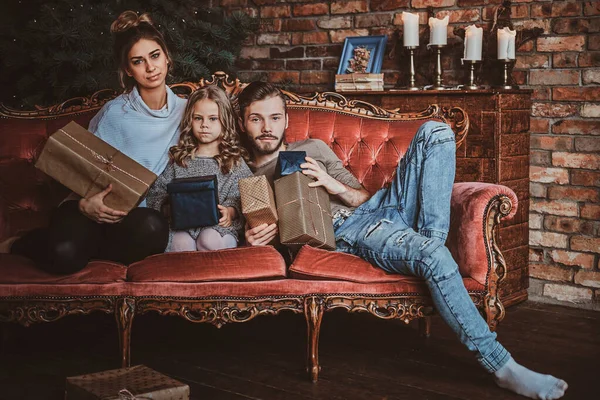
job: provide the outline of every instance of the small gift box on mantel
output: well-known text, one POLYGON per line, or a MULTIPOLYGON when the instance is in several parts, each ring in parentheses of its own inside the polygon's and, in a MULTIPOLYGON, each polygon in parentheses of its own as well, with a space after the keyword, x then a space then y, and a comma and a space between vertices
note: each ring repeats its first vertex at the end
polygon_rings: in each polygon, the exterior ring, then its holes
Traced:
POLYGON ((103 201, 108 207, 122 211, 129 211, 139 204, 157 177, 154 173, 119 151, 79 125, 75 122, 71 122, 50 136, 47 141, 34 167, 41 170, 74 192, 83 197, 88 198, 106 189, 109 184, 113 186, 112 190, 103 201))
POLYGON ((149 368, 143 365, 133 366, 134 367, 112 370, 66 378, 66 385, 65 400, 144 400, 148 399, 157 400, 189 400, 190 391, 189 386, 149 368))

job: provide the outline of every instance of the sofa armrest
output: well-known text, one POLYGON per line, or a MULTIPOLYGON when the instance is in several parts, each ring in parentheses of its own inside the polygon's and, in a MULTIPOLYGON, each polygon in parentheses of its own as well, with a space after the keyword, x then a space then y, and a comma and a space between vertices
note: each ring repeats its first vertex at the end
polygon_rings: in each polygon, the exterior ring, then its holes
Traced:
POLYGON ((454 184, 451 201, 450 233, 447 241, 447 245, 458 265, 462 276, 471 278, 485 286, 488 293, 485 303, 486 312, 489 324, 492 315, 497 322, 504 316, 504 310, 498 298, 498 284, 506 276, 506 267, 504 259, 497 244, 497 227, 503 218, 511 219, 515 214, 517 209, 518 201, 516 194, 507 186, 486 183, 472 182, 454 184))

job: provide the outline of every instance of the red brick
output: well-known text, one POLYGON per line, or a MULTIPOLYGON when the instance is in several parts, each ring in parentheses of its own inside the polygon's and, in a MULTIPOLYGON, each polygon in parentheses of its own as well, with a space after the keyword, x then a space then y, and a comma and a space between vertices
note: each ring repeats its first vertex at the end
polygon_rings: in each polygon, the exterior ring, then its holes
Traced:
POLYGON ((291 35, 288 33, 265 33, 258 36, 257 44, 262 45, 289 45, 291 42, 291 35))
POLYGON ((220 5, 222 7, 242 7, 247 5, 247 0, 221 0, 220 5))
POLYGON ((558 18, 553 23, 553 32, 559 34, 566 34, 589 33, 595 33, 600 32, 600 19, 596 18, 591 19, 575 18, 568 19, 564 18, 558 18))
POLYGON ((549 121, 548 119, 538 118, 531 118, 530 123, 530 132, 533 133, 548 133, 549 131, 549 121))
POLYGON ((543 264, 529 263, 529 271, 530 277, 534 278, 547 280, 552 281, 556 281, 571 282, 574 274, 573 269, 558 266, 554 266, 543 264))
POLYGON ((515 68, 520 69, 548 68, 550 66, 549 61, 549 56, 542 54, 536 54, 532 55, 523 55, 516 58, 515 68))
POLYGON ((261 19, 260 22, 260 29, 259 29, 261 33, 280 32, 282 27, 282 20, 280 19, 261 19))
POLYGON ((563 199, 566 200, 583 201, 598 202, 600 198, 598 191, 599 190, 587 188, 580 188, 565 186, 552 186, 548 188, 548 198, 552 200, 559 200, 563 199))
POLYGON ((283 22, 282 30, 287 31, 308 31, 316 29, 316 23, 314 19, 286 19, 283 22))
POLYGON ((600 187, 600 172, 589 171, 577 170, 573 170, 571 173, 571 185, 600 187))
POLYGON ((530 152, 530 164, 533 166, 547 166, 547 167, 551 166, 552 162, 551 156, 551 152, 547 151, 536 150, 532 149, 530 152))
POLYGON ((412 7, 415 8, 426 8, 431 6, 432 7, 440 8, 445 7, 450 7, 455 5, 455 0, 412 0, 412 7))
POLYGON ((557 166, 571 168, 596 169, 600 169, 600 155, 594 154, 584 154, 561 152, 554 152, 552 155, 552 165, 557 166))
POLYGON ((300 73, 295 71, 272 71, 268 73, 268 77, 270 82, 276 83, 280 83, 285 82, 298 84, 299 82, 300 73))
POLYGON ((544 198, 547 196, 547 191, 546 186, 540 183, 531 182, 530 185, 530 195, 531 197, 544 198))
POLYGON ((579 71, 565 70, 548 70, 550 71, 542 70, 532 70, 530 72, 529 85, 574 85, 579 84, 579 80, 580 76, 579 71))
POLYGON ((529 261, 542 261, 544 257, 544 254, 543 249, 529 248, 529 261))
POLYGON ((600 272, 593 271, 589 271, 581 270, 576 273, 574 280, 575 283, 586 287, 600 288, 600 272))
POLYGON ((532 230, 529 234, 529 244, 532 246, 536 246, 558 248, 566 248, 568 243, 568 236, 563 234, 549 232, 537 231, 532 230))
POLYGON ((303 47, 271 47, 270 50, 270 58, 303 58, 305 54, 303 47))
POLYGON ((577 216, 578 212, 577 202, 567 201, 555 201, 536 199, 532 199, 530 203, 530 210, 533 212, 537 212, 547 214, 565 216, 577 216))
POLYGON ((553 68, 570 68, 577 67, 577 57, 579 53, 558 53, 553 55, 553 68))
POLYGON ((585 137, 581 138, 575 138, 575 150, 583 152, 600 152, 600 137, 585 137))
POLYGON ((350 28, 352 25, 352 16, 337 16, 339 17, 334 17, 326 19, 320 17, 317 22, 318 27, 324 29, 335 29, 350 28))
MULTIPOLYGON (((600 100, 600 88, 596 87, 556 87, 552 89, 553 100, 558 101, 596 101, 600 100)), ((577 77, 579 72, 574 71, 572 72, 576 72, 577 77)))
POLYGON ((436 13, 436 18, 443 18, 448 14, 450 23, 465 22, 472 22, 480 20, 480 13, 479 9, 465 9, 463 10, 443 10, 436 13))
POLYGON ((512 5, 511 8, 511 20, 518 19, 528 18, 529 16, 529 6, 527 5, 512 5))
POLYGON ((573 134, 578 135, 582 134, 595 135, 600 135, 600 121, 589 121, 583 120, 572 119, 568 120, 560 120, 555 123, 552 127, 552 132, 556 134, 573 134))
POLYGON ((549 297, 550 297, 560 301, 564 301, 568 302, 572 304, 574 303, 589 302, 592 298, 593 293, 591 289, 583 288, 578 287, 559 284, 544 284, 543 295, 549 297))
POLYGON ((588 38, 588 50, 600 50, 600 35, 589 35, 588 38))
POLYGON ((285 70, 298 70, 302 71, 313 70, 321 70, 321 59, 304 59, 302 60, 287 60, 285 70))
POLYGON ((278 5, 276 6, 265 6, 261 8, 260 13, 261 18, 282 18, 291 16, 291 9, 289 5, 278 5))
POLYGON ((592 269, 594 264, 594 256, 590 254, 574 252, 570 251, 558 250, 552 250, 549 254, 551 259, 556 263, 571 266, 578 266, 583 268, 592 269))
POLYGON ((527 19, 518 21, 514 21, 514 27, 519 28, 524 30, 527 29, 531 29, 538 28, 543 29, 544 32, 551 32, 551 19, 545 18, 547 19, 541 19, 537 18, 535 19, 527 19))
POLYGON ((590 103, 585 103, 581 108, 580 112, 580 116, 586 118, 600 118, 600 104, 590 103))
POLYGON ((368 36, 370 32, 366 29, 356 29, 352 30, 340 30, 330 31, 331 41, 333 43, 339 43, 344 42, 346 37, 359 36, 368 36))
POLYGON ((541 214, 531 213, 529 215, 529 229, 539 230, 542 229, 543 225, 543 217, 541 214))
POLYGON ((543 136, 543 135, 532 135, 530 139, 530 145, 532 149, 553 150, 572 150, 573 146, 573 139, 570 137, 543 136))
POLYGON ((392 21, 393 13, 388 13, 386 14, 375 14, 357 15, 355 18, 355 27, 358 28, 374 27, 385 26, 389 25, 392 21))
POLYGON ((558 37, 541 37, 537 39, 537 50, 541 52, 551 52, 574 51, 582 51, 584 47, 585 43, 585 35, 574 35, 565 37, 562 36, 558 37))
POLYGON ((563 2, 554 1, 549 3, 537 4, 533 4, 531 7, 531 17, 556 17, 577 16, 581 15, 582 8, 580 3, 561 1, 563 2))
POLYGON ((585 53, 580 53, 578 61, 579 67, 593 67, 600 66, 600 52, 583 52, 585 53))
POLYGON ((245 59, 264 59, 269 58, 270 54, 269 48, 261 47, 242 47, 240 54, 240 58, 245 59))
POLYGON ((301 84, 321 84, 326 83, 333 82, 333 71, 303 71, 301 73, 300 80, 301 84))
POLYGON ((588 204, 584 204, 581 208, 581 218, 596 220, 600 220, 600 205, 588 204))
MULTIPOLYGON (((584 85, 596 84, 600 84, 600 69, 594 69, 590 70, 587 70, 583 71, 582 80, 584 85)), ((600 91, 599 87, 594 88, 598 91, 600 91)))
POLYGON ((366 0, 347 0, 343 1, 336 1, 331 3, 331 14, 338 14, 359 13, 363 13, 368 11, 368 6, 366 0))
POLYGON ((581 251, 591 252, 596 253, 600 253, 600 237, 575 236, 570 239, 571 248, 572 250, 581 251))
POLYGON ((274 4, 278 2, 278 0, 253 0, 254 3, 258 6, 260 6, 270 4, 274 4))
POLYGON ((596 0, 591 1, 585 2, 584 7, 584 14, 587 15, 600 15, 600 3, 596 0))
POLYGON ((562 217, 550 215, 546 215, 544 219, 544 229, 548 231, 552 231, 572 234, 577 233, 589 236, 597 236, 600 232, 600 221, 591 221, 578 218, 562 217))
POLYGON ((561 168, 551 168, 534 166, 530 166, 530 180, 534 182, 546 183, 567 184, 569 183, 569 177, 568 170, 561 168))
POLYGON ((386 11, 395 10, 399 8, 408 8, 410 0, 371 0, 370 5, 372 11, 386 11))
POLYGON ((269 59, 265 60, 239 59, 237 64, 240 69, 247 70, 277 70, 284 69, 285 65, 284 60, 271 60, 269 59))
POLYGON ((322 69, 325 70, 330 70, 337 71, 340 62, 340 58, 323 58, 323 64, 322 69))
POLYGON ((293 6, 293 14, 296 16, 301 16, 322 15, 329 13, 329 7, 327 3, 314 3, 312 4, 298 4, 293 6))
POLYGON ((538 100, 542 101, 546 100, 550 100, 550 96, 551 90, 550 88, 537 86, 537 87, 533 88, 533 92, 531 96, 532 101, 533 100, 538 100))
POLYGON ((338 62, 342 52, 342 46, 338 44, 333 45, 323 46, 306 46, 306 57, 338 57, 338 62))
POLYGON ((577 106, 570 104, 550 103, 552 102, 544 103, 536 103, 538 102, 532 104, 532 116, 537 117, 551 117, 558 118, 571 116, 576 114, 578 110, 577 106))
POLYGON ((527 41, 517 48, 517 52, 519 53, 528 52, 532 52, 533 50, 533 42, 531 41, 527 41))
POLYGON ((329 43, 329 34, 323 30, 318 32, 300 33, 292 33, 292 45, 309 44, 325 44, 329 43))

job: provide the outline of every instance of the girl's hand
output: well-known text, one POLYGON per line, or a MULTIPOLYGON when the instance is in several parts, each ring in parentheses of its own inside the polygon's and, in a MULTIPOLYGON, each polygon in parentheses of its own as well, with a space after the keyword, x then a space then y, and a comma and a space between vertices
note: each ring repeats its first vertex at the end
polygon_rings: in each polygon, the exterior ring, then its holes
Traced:
POLYGON ((98 223, 116 223, 121 221, 127 214, 126 212, 115 210, 104 205, 104 198, 109 194, 112 189, 112 185, 110 184, 106 189, 87 199, 83 198, 79 201, 79 209, 82 214, 98 223))
POLYGON ((237 213, 234 207, 226 207, 218 204, 218 208, 221 213, 222 217, 219 219, 219 223, 218 225, 222 227, 227 227, 231 226, 232 222, 232 220, 236 218, 237 213))
POLYGON ((340 195, 347 191, 346 186, 332 177, 325 171, 320 166, 312 157, 305 157, 306 162, 300 165, 302 169, 302 173, 308 176, 313 177, 316 181, 308 184, 309 187, 314 187, 323 186, 330 195, 340 195))

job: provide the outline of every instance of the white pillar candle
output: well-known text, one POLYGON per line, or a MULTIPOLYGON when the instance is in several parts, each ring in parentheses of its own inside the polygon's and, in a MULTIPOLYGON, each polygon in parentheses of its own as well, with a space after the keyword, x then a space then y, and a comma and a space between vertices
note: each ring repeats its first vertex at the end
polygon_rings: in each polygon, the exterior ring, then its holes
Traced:
POLYGON ((430 33, 430 41, 429 45, 447 45, 447 28, 449 21, 449 16, 445 16, 443 19, 439 19, 430 17, 429 19, 430 33))
POLYGON ((418 14, 415 14, 406 12, 402 12, 403 28, 403 44, 405 47, 410 46, 419 46, 419 18, 418 14))
POLYGON ((482 50, 483 28, 471 25, 466 28, 465 32, 464 53, 464 60, 480 61, 482 58, 482 50))
POLYGON ((497 55, 498 59, 515 59, 515 48, 516 30, 511 30, 507 27, 502 28, 497 31, 497 38, 498 50, 497 55))

